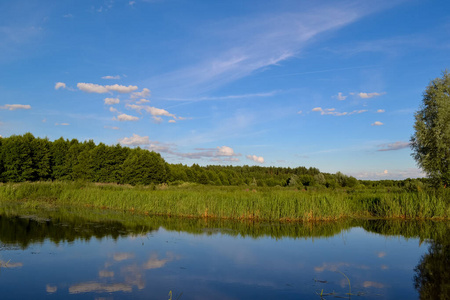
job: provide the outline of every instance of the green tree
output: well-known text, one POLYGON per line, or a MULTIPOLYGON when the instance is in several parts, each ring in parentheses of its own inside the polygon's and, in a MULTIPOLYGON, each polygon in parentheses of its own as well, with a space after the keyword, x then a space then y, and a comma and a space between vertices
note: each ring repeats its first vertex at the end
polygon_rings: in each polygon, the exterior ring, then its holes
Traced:
POLYGON ((129 183, 133 185, 142 184, 147 185, 153 183, 161 183, 166 182, 168 177, 166 163, 160 154, 139 148, 137 148, 130 151, 122 166, 123 170, 123 174, 122 183, 129 183))
POLYGON ((450 75, 448 71, 444 71, 442 78, 437 78, 431 81, 424 93, 421 107, 415 114, 414 134, 411 138, 411 147, 413 151, 412 155, 421 169, 437 184, 449 185, 450 181, 450 75))
POLYGON ((33 151, 33 160, 34 168, 36 171, 36 180, 46 180, 50 179, 51 175, 51 162, 50 149, 51 145, 50 141, 46 138, 44 139, 38 138, 33 141, 32 145, 33 151))
POLYGON ((3 178, 5 181, 18 182, 36 180, 36 169, 34 168, 33 157, 33 151, 32 144, 35 139, 31 133, 27 133, 22 136, 16 136, 14 135, 8 138, 3 139, 1 155, 4 166, 3 178))
POLYGON ((62 137, 54 141, 51 145, 50 152, 52 160, 52 179, 63 179, 67 175, 65 163, 66 155, 68 150, 70 146, 70 142, 62 137))

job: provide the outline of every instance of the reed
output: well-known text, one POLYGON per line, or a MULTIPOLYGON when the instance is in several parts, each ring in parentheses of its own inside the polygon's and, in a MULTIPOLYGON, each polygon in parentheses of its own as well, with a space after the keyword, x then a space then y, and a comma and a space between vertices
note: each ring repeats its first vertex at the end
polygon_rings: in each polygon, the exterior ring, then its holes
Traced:
POLYGON ((346 218, 450 219, 450 191, 410 191, 400 190, 396 191, 364 190, 322 190, 302 191, 285 188, 259 188, 251 190, 245 187, 216 187, 196 185, 188 185, 179 187, 159 186, 127 186, 112 184, 98 184, 78 182, 28 182, 16 184, 0 184, 0 201, 22 201, 31 207, 44 204, 48 206, 62 206, 66 205, 102 208, 146 214, 173 216, 276 221, 303 221, 334 220, 346 218))

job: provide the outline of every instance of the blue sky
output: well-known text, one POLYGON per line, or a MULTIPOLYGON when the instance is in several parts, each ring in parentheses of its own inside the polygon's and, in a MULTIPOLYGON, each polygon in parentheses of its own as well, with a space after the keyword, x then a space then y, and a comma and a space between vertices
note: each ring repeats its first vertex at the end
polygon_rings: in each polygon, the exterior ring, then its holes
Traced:
POLYGON ((285 167, 316 167, 327 173, 342 172, 360 179, 399 179, 422 176, 410 154, 408 143, 413 131, 414 113, 420 106, 423 92, 428 84, 450 66, 450 1, 201 1, 191 0, 79 1, 18 1, 0 1, 0 136, 28 133, 54 140, 60 137, 145 148, 159 152, 169 163, 278 166, 285 167))

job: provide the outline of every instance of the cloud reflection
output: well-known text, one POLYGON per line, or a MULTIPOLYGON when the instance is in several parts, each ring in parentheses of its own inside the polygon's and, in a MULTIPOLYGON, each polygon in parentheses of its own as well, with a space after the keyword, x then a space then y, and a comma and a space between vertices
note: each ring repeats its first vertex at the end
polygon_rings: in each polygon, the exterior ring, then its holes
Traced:
POLYGON ((121 261, 129 259, 134 258, 134 254, 132 253, 114 253, 113 259, 116 261, 121 261))
POLYGON ((84 293, 91 292, 100 293, 125 292, 132 292, 132 285, 131 285, 124 283, 120 283, 106 284, 95 282, 85 282, 87 283, 82 283, 70 286, 69 289, 69 293, 71 294, 84 293))
POLYGON ((314 267, 314 270, 317 272, 322 272, 326 270, 331 271, 336 271, 341 267, 345 266, 346 267, 351 266, 347 263, 342 262, 340 263, 330 263, 332 264, 326 263, 325 262, 319 267, 314 267))
POLYGON ((377 257, 382 258, 386 256, 388 254, 386 252, 380 251, 381 252, 377 252, 377 257))
POLYGON ((168 256, 164 259, 158 259, 158 257, 157 253, 153 253, 150 258, 144 265, 144 269, 156 269, 164 267, 166 263, 174 260, 175 258, 173 254, 171 253, 167 253, 166 256, 168 256))
POLYGON ((371 287, 380 288, 380 289, 385 287, 385 285, 381 283, 377 282, 369 281, 364 281, 363 286, 364 287, 366 288, 371 287))
POLYGON ((6 261, 6 262, 2 260, 0 260, 0 267, 11 268, 15 268, 22 267, 23 265, 23 263, 17 262, 18 263, 13 263, 9 261, 6 261))
POLYGON ((114 277, 114 272, 112 271, 102 270, 100 271, 99 272, 99 277, 102 278, 114 277))
MULTIPOLYGON (((88 293, 102 293, 125 292, 132 292, 134 286, 141 290, 145 288, 145 272, 146 270, 163 268, 166 264, 180 258, 172 253, 168 252, 164 258, 159 258, 158 253, 155 252, 150 254, 149 259, 143 263, 137 264, 135 262, 127 263, 120 268, 120 274, 123 278, 123 282, 119 283, 102 283, 94 281, 85 282, 73 285, 69 287, 69 294, 88 293)), ((114 262, 109 262, 105 263, 105 268, 113 267, 113 265, 135 257, 134 253, 114 253, 113 258, 114 262)), ((104 269, 99 271, 98 275, 99 279, 109 278, 113 279, 116 275, 115 272, 107 269, 104 269)), ((47 290, 53 287, 47 286, 47 290)), ((56 286, 54 289, 56 293, 56 286)))
POLYGON ((46 292, 49 293, 53 293, 57 292, 57 288, 56 286, 52 286, 48 284, 46 286, 46 292))

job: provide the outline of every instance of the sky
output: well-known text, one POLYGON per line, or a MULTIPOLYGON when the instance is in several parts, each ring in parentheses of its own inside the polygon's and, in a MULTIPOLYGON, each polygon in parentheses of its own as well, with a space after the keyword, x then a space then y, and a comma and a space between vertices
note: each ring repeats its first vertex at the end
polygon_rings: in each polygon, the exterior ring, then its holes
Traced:
POLYGON ((303 1, 229 0, 225 1, 187 0, 70 0, 64 1, 18 0, 0 2, 0 135, 4 137, 31 132, 34 136, 53 140, 61 138, 143 148, 159 152, 168 163, 211 165, 250 165, 286 167, 314 167, 325 173, 341 172, 361 179, 404 179, 424 176, 411 156, 409 141, 414 132, 414 114, 420 107, 424 91, 429 83, 450 67, 450 1, 303 1))

